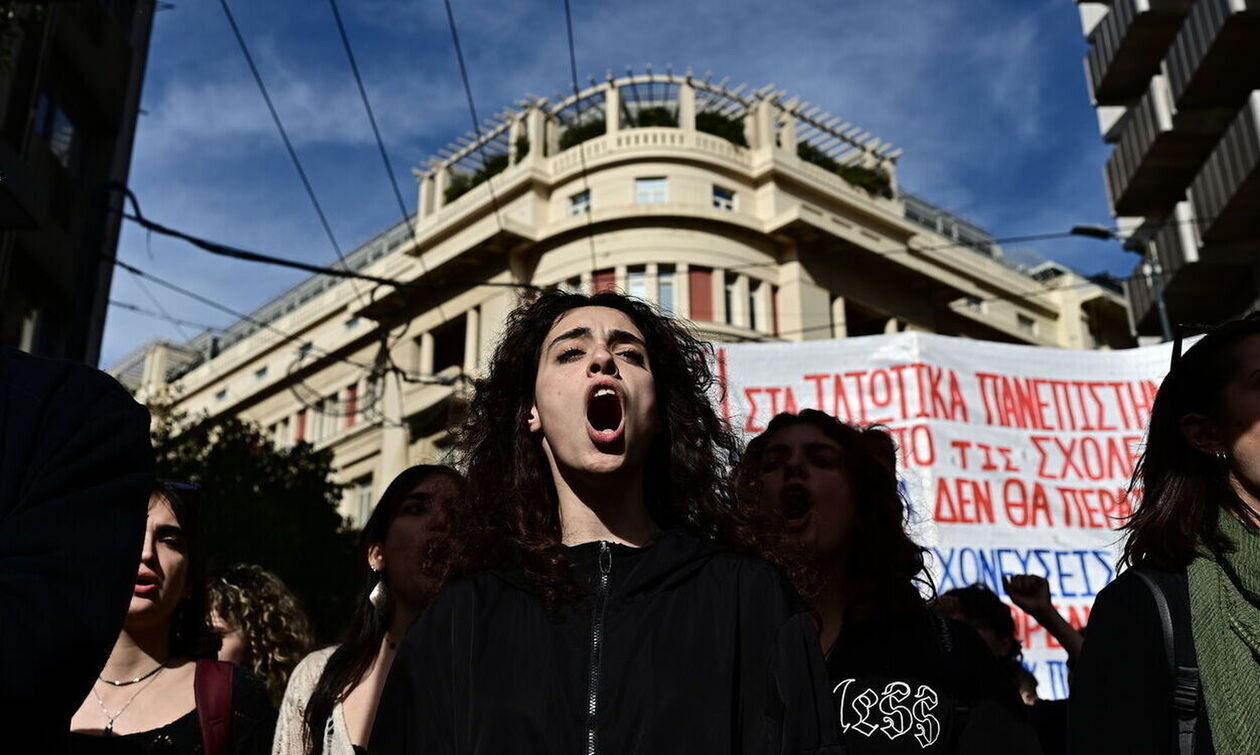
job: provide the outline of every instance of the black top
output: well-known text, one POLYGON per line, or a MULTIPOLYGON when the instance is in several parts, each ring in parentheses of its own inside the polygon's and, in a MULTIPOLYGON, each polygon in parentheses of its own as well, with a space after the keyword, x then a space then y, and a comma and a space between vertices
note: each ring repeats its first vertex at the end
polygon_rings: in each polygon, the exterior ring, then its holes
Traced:
POLYGON ((149 437, 149 414, 110 376, 82 365, 37 358, 0 346, 0 681, 0 732, 25 732, 41 743, 40 753, 63 752, 71 717, 86 696, 117 639, 134 583, 141 548, 154 459, 149 437))
MULTIPOLYGON (((1124 572, 1098 594, 1091 611, 1084 644, 1072 680, 1068 719, 1068 752, 1089 755, 1093 753, 1158 755, 1177 753, 1176 718, 1173 709, 1173 682, 1167 665, 1163 635, 1154 597, 1142 579, 1130 571, 1124 572)), ((1164 587, 1179 648, 1193 653, 1188 586, 1183 572, 1144 570, 1164 587)), ((1195 755, 1213 755, 1214 749, 1205 706, 1200 708, 1196 731, 1195 755)))
POLYGON ((411 628, 398 653, 382 695, 369 750, 374 755, 429 754, 590 753, 610 754, 724 753, 836 753, 833 714, 815 625, 787 580, 767 562, 732 554, 680 529, 668 530, 642 550, 594 542, 569 549, 579 583, 593 586, 582 602, 550 613, 519 572, 493 572, 457 581, 442 591, 411 628))
MULTIPOLYGON (((204 751, 198 714, 194 709, 172 722, 157 729, 129 734, 105 736, 71 732, 69 755, 203 755, 204 751)), ((270 755, 277 713, 271 705, 265 685, 258 677, 238 666, 233 675, 233 706, 231 746, 223 755, 270 755)))
POLYGON ((908 614, 883 615, 843 629, 827 658, 837 716, 848 752, 857 754, 1034 753, 1040 749, 1016 689, 1003 673, 997 659, 970 626, 937 616, 924 609, 908 614))

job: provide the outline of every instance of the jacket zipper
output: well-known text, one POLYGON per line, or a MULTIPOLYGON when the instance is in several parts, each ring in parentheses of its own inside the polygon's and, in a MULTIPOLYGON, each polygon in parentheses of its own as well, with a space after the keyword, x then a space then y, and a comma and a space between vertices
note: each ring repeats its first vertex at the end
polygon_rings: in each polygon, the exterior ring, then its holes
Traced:
POLYGON ((591 653, 588 680, 587 740, 586 755, 596 755, 596 717, 599 679, 602 659, 603 627, 604 613, 607 600, 612 562, 611 550, 607 541, 601 541, 598 561, 599 571, 599 578, 592 618, 591 653))

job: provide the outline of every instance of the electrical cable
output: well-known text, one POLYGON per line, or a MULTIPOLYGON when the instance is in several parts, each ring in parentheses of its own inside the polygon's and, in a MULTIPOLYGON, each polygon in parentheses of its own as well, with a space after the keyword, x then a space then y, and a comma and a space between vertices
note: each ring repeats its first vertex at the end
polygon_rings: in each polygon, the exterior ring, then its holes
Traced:
POLYGON ((154 295, 144 282, 141 277, 132 273, 132 276, 137 286, 157 309, 161 318, 172 324, 181 337, 187 341, 192 339, 184 329, 182 325, 171 315, 154 295))
POLYGON ((497 195, 492 182, 493 176, 489 175, 488 164, 485 155, 485 144, 482 138, 482 131, 475 107, 473 96, 451 6, 450 0, 444 0, 444 4, 449 27, 472 123, 478 151, 483 167, 487 174, 485 182, 489 190, 494 215, 500 232, 504 231, 497 195))
POLYGON ((209 325, 175 318, 127 302, 111 299, 107 302, 111 306, 130 311, 157 319, 161 319, 170 322, 185 325, 207 331, 216 332, 224 332, 223 328, 219 326, 209 325))
MULTIPOLYGON (((583 189, 587 199, 587 205, 584 212, 587 222, 587 234, 592 265, 592 274, 599 267, 596 255, 592 212, 593 198, 591 194, 588 176, 588 170, 583 146, 580 142, 577 146, 583 189)), ((573 89, 575 114, 573 127, 578 126, 577 122, 581 115, 574 40, 571 10, 569 0, 563 0, 565 15, 572 89, 573 89)), ((619 117, 618 113, 613 117, 619 117)))
MULTIPOLYGON (((345 257, 334 235, 326 216, 280 118, 258 69, 249 50, 226 0, 220 0, 220 4, 225 14, 240 49, 271 115, 273 121, 323 228, 339 260, 343 266, 347 265, 345 257)), ((351 285, 357 300, 362 296, 352 280, 351 285)))

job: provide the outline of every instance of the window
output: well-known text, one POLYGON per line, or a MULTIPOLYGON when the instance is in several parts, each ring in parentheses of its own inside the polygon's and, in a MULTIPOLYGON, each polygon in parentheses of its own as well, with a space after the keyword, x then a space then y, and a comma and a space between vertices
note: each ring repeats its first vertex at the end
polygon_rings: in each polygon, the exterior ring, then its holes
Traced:
POLYGON ((307 417, 308 411, 303 409, 297 414, 294 438, 294 443, 300 443, 306 440, 306 433, 307 417))
POLYGON ((352 317, 345 322, 345 328, 348 330, 352 330, 357 328, 360 323, 360 319, 357 317, 352 317))
POLYGON ((569 215, 577 215, 591 212, 591 195, 589 189, 574 194, 569 197, 569 215))
POLYGON ((268 366, 263 366, 255 371, 254 375, 256 379, 261 380, 266 378, 268 374, 268 366))
POLYGON ((274 445, 278 448, 284 448, 290 445, 289 436, 289 419, 287 417, 276 424, 273 439, 274 445))
POLYGON ((714 313, 713 300, 713 272, 711 268, 691 267, 688 271, 690 306, 690 316, 692 320, 712 321, 714 313))
POLYGON ((299 358, 305 358, 311 355, 313 348, 313 344, 309 343, 305 343, 300 346, 298 350, 298 354, 299 358))
POLYGON ((558 286, 559 290, 566 293, 581 293, 581 276, 574 276, 559 283, 558 286))
POLYGON ((323 399, 314 404, 313 409, 314 414, 312 420, 313 430, 311 439, 313 443, 318 443, 324 439, 325 425, 324 419, 325 405, 323 399))
POLYGON ((627 273, 627 292, 629 296, 643 300, 647 300, 647 281, 646 270, 644 266, 629 267, 627 273))
POLYGON ((1028 333, 1036 333, 1036 323, 1034 319, 1025 315, 1017 313, 1016 317, 1018 326, 1021 331, 1028 333))
POLYGON ((724 278, 724 299, 726 319, 728 324, 737 324, 736 312, 736 308, 739 304, 736 298, 736 288, 737 276, 731 273, 727 273, 724 278))
POLYGON ((713 206, 719 209, 731 211, 735 210, 735 191, 714 185, 712 191, 712 196, 713 206))
POLYGON ((67 113, 48 94, 41 94, 37 107, 36 128, 46 141, 52 154, 62 166, 68 168, 76 161, 79 144, 75 125, 67 113))
POLYGON ((222 401, 226 399, 228 395, 228 392, 226 388, 222 388, 215 395, 215 401, 222 401))
POLYGON ((981 298, 973 296, 967 296, 965 299, 965 304, 967 308, 976 311, 983 311, 983 301, 981 298))
POLYGON ((372 513, 374 501, 373 494, 372 476, 368 475, 354 482, 354 506, 355 510, 352 516, 354 526, 361 529, 365 524, 372 513))
POLYGON ((753 330, 757 330, 759 325, 759 304, 758 300, 761 295, 762 287, 769 285, 759 281, 750 286, 747 304, 748 318, 748 327, 753 330))
POLYGON ((658 270, 658 305, 662 312, 672 316, 675 312, 675 270, 673 266, 665 265, 659 265, 658 270))
POLYGON ((355 426, 356 421, 356 417, 358 410, 358 388, 357 384, 352 384, 346 388, 345 409, 346 420, 345 425, 347 428, 355 426))
POLYGON ((463 368, 465 361, 465 355, 467 320, 467 315, 461 315, 432 330, 433 342, 434 373, 439 373, 452 366, 463 368))
POLYGON ((615 270, 611 268, 597 270, 592 273, 592 293, 610 292, 615 290, 616 284, 615 270))
POLYGON ((636 203, 643 204, 660 204, 668 201, 668 192, 667 179, 662 177, 636 179, 636 203))

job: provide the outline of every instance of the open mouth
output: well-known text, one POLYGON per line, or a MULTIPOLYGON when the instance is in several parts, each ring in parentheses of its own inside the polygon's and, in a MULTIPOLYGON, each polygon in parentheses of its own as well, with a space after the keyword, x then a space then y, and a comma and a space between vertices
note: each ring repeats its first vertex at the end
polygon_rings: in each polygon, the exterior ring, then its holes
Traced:
POLYGON ((601 446, 619 441, 623 431, 624 411, 620 394, 613 386, 606 384, 594 386, 587 402, 587 413, 588 431, 593 441, 601 446))
POLYGON ((793 487, 782 491, 780 498, 780 511, 784 519, 790 524, 801 521, 809 512, 812 507, 812 499, 807 489, 800 487, 793 487))

